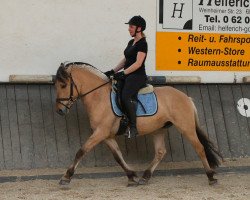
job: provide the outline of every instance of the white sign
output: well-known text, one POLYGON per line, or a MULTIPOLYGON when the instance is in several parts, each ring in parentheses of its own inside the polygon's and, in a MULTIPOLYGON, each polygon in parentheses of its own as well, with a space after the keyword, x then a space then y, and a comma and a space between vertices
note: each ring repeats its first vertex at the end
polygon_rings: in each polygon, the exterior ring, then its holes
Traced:
POLYGON ((182 0, 176 0, 174 1, 164 1, 164 10, 163 15, 164 13, 163 20, 163 29, 170 29, 179 30, 188 29, 192 29, 192 27, 193 26, 187 26, 191 24, 192 25, 193 15, 193 1, 191 0, 187 1, 189 0, 184 1, 182 0))

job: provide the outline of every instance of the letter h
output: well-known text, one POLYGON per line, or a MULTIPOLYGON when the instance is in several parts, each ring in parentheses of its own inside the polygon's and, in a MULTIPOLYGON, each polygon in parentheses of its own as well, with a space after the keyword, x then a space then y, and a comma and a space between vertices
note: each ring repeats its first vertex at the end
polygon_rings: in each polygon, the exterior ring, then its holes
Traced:
POLYGON ((172 18, 175 18, 175 12, 178 11, 180 12, 179 18, 182 18, 182 15, 183 7, 185 3, 181 3, 181 8, 180 9, 176 9, 176 5, 179 3, 174 3, 174 8, 172 18))

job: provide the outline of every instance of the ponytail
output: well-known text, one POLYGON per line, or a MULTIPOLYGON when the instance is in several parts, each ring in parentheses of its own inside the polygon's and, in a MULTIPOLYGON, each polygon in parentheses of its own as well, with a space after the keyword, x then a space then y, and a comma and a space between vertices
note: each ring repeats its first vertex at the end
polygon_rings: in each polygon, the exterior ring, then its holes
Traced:
POLYGON ((142 31, 141 33, 142 37, 146 38, 146 36, 142 31))

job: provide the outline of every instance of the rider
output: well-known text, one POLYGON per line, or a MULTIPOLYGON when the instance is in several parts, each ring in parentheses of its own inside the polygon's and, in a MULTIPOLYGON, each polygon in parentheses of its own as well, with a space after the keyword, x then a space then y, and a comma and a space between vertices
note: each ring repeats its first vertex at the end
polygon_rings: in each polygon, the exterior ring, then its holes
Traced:
POLYGON ((130 34, 133 38, 129 41, 127 46, 124 51, 124 57, 115 68, 109 71, 105 72, 105 73, 109 78, 112 74, 117 81, 121 83, 122 92, 121 96, 122 104, 125 107, 126 113, 129 119, 130 131, 130 136, 135 137, 138 133, 136 126, 136 106, 134 103, 133 99, 136 99, 139 90, 146 85, 147 76, 145 70, 145 62, 148 50, 146 38, 143 32, 146 27, 146 21, 140 16, 133 16, 129 21, 129 22, 124 24, 129 24, 128 30, 130 34), (125 69, 123 71, 119 72, 121 69, 125 69))

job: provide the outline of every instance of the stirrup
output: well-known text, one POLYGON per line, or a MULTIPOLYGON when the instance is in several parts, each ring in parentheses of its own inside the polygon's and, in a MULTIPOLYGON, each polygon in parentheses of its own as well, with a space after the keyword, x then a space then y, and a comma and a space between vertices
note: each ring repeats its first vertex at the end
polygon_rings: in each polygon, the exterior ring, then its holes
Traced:
MULTIPOLYGON (((137 134, 133 135, 131 133, 130 128, 129 126, 128 132, 129 133, 124 135, 126 135, 128 139, 135 138, 136 138, 137 135, 138 137, 138 131, 137 134), (131 138, 131 136, 132 136, 132 137, 131 138)), ((137 130, 137 129, 136 128, 136 130, 137 130)))
POLYGON ((130 139, 131 139, 131 132, 129 127, 127 138, 130 139))

